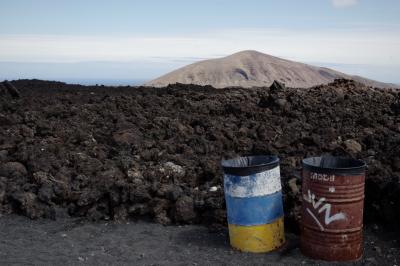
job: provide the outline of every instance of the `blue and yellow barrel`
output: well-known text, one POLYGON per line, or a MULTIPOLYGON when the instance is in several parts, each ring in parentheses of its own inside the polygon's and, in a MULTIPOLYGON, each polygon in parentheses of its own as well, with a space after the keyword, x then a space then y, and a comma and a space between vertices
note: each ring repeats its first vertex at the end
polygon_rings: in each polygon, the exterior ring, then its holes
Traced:
POLYGON ((282 246, 285 241, 284 228, 284 218, 280 175, 279 160, 278 156, 251 156, 221 161, 224 172, 224 186, 230 241, 232 247, 242 251, 258 253, 269 252, 282 246))

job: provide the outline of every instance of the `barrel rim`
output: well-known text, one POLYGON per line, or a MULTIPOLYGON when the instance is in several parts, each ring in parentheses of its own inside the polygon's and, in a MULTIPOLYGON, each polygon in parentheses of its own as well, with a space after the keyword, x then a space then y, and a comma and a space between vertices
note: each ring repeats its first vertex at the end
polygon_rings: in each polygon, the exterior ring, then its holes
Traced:
POLYGON ((242 176, 246 176, 263 172, 274 168, 279 165, 279 157, 276 155, 255 155, 251 156, 241 156, 231 159, 221 160, 221 165, 225 174, 228 174, 242 176), (241 166, 235 165, 235 162, 242 161, 246 161, 249 163, 254 160, 255 161, 264 161, 263 163, 259 163, 246 166, 241 166))
POLYGON ((317 156, 313 157, 309 157, 305 158, 302 160, 302 164, 303 168, 313 172, 335 174, 335 173, 340 174, 364 174, 367 166, 367 164, 362 160, 349 157, 339 156, 331 156, 328 158, 339 160, 347 160, 355 164, 355 166, 349 167, 324 167, 318 166, 312 163, 312 162, 317 160, 323 158, 322 156, 317 156))

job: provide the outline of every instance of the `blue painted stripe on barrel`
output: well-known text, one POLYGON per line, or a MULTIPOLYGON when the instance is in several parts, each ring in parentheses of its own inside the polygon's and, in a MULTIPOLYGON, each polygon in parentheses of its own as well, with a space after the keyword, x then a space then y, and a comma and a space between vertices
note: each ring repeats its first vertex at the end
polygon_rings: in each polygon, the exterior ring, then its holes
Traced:
POLYGON ((244 198, 232 197, 228 195, 225 195, 227 209, 228 223, 231 224, 247 226, 258 225, 270 223, 279 218, 283 216, 282 192, 280 191, 273 194, 268 195, 264 196, 244 198))

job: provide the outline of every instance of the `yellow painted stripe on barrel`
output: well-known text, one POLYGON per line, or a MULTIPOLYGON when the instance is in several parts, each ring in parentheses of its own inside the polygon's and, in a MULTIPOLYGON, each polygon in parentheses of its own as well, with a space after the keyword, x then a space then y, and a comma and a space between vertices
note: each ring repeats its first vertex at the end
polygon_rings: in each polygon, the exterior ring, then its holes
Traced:
POLYGON ((281 247, 285 241, 284 228, 284 221, 283 217, 282 217, 269 224, 258 225, 254 226, 243 226, 230 224, 228 225, 229 229, 230 242, 232 247, 245 252, 262 253, 271 251, 281 247))

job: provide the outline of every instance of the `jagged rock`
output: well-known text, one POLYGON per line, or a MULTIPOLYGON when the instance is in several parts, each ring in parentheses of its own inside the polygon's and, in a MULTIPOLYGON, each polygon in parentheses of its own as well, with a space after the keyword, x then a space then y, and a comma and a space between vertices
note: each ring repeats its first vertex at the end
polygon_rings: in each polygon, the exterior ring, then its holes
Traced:
POLYGON ((177 201, 175 205, 175 209, 176 213, 175 214, 175 218, 177 222, 182 222, 187 223, 192 221, 196 216, 196 214, 194 210, 194 203, 192 198, 187 196, 181 196, 177 201))
POLYGON ((6 88, 3 84, 4 83, 0 83, 0 96, 4 96, 8 94, 8 92, 6 88))
POLYGON ((259 107, 263 108, 267 108, 271 106, 274 103, 274 99, 272 97, 268 96, 262 96, 259 101, 258 104, 259 107))
POLYGON ((9 126, 14 124, 14 122, 10 114, 10 116, 5 116, 7 115, 0 114, 0 124, 4 125, 8 125, 9 126))
POLYGON ((145 215, 149 213, 149 209, 147 205, 148 204, 142 203, 137 203, 139 204, 134 204, 130 206, 129 205, 128 212, 129 214, 137 216, 141 216, 145 215))
POLYGON ((51 183, 44 183, 40 188, 38 192, 38 198, 43 202, 50 204, 52 203, 52 199, 54 198, 54 193, 53 188, 51 183))
POLYGON ((185 175, 185 171, 183 167, 172 162, 167 162, 164 164, 164 168, 169 175, 171 175, 180 178, 178 177, 183 177, 185 175))
POLYGON ((281 99, 278 99, 275 101, 276 105, 280 107, 281 108, 285 108, 283 107, 287 106, 288 102, 286 99, 279 98, 281 99))
POLYGON ((50 213, 49 207, 39 201, 37 195, 31 192, 25 192, 21 193, 16 193, 12 195, 12 199, 18 204, 21 211, 28 217, 32 219, 34 219, 42 217, 46 217, 50 218, 51 214, 50 213))
POLYGON ((18 98, 20 97, 20 93, 17 89, 12 83, 8 81, 4 81, 3 83, 9 94, 14 98, 18 98))
POLYGON ((38 172, 33 173, 33 179, 36 183, 41 185, 49 182, 55 178, 47 172, 40 171, 38 172))
POLYGON ((7 178, 5 177, 0 176, 0 207, 3 202, 4 202, 6 194, 7 182, 7 178))
POLYGON ((351 139, 344 141, 344 144, 347 150, 351 153, 357 154, 358 153, 362 151, 362 147, 360 143, 359 143, 355 140, 351 139))
POLYGON ((274 81, 270 87, 270 91, 273 92, 283 91, 286 87, 285 84, 275 80, 274 81))
POLYGON ((393 159, 392 166, 395 171, 400 171, 400 157, 397 157, 393 159))
POLYGON ((156 221, 159 223, 166 225, 171 223, 171 219, 168 217, 167 210, 168 210, 170 206, 170 202, 168 200, 162 199, 156 199, 153 204, 154 204, 152 211, 156 221))
POLYGON ((9 157, 8 156, 8 151, 6 150, 0 150, 0 163, 8 161, 9 157))
POLYGON ((152 197, 151 196, 146 186, 139 186, 131 189, 129 197, 131 202, 141 203, 145 203, 150 201, 152 197))
POLYGON ((124 221, 128 219, 128 212, 127 208, 123 205, 114 208, 114 214, 113 218, 118 221, 124 221))
POLYGON ((120 145, 134 145, 139 143, 139 139, 141 138, 141 135, 139 131, 135 129, 125 129, 127 130, 122 130, 118 131, 113 134, 113 138, 116 143, 120 145))
POLYGON ((0 176, 11 177, 16 177, 14 178, 22 177, 27 175, 27 170, 23 164, 19 162, 8 162, 1 165, 0 166, 0 176))
POLYGON ((296 195, 300 192, 300 188, 297 185, 297 178, 293 178, 289 180, 288 183, 292 193, 295 195, 296 195))

